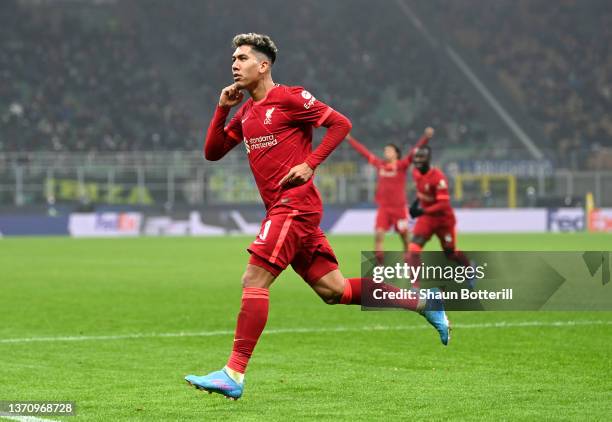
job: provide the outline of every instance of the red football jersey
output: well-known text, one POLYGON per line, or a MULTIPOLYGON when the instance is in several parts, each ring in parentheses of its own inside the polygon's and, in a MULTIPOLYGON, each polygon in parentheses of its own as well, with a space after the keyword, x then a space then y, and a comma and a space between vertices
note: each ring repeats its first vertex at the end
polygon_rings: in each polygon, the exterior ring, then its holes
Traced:
POLYGON ((390 163, 380 159, 371 153, 367 161, 377 169, 378 179, 375 200, 379 206, 387 208, 406 208, 406 174, 412 160, 412 154, 406 157, 393 163, 390 163))
POLYGON ((407 200, 406 193, 406 175, 408 169, 412 163, 415 149, 428 143, 428 138, 422 137, 408 155, 401 159, 391 163, 381 159, 372 153, 363 145, 353 138, 349 140, 350 144, 362 155, 367 159, 369 163, 377 169, 378 175, 378 179, 375 200, 378 205, 385 208, 394 209, 402 209, 406 207, 407 200))
POLYGON ((393 163, 384 162, 376 163, 369 162, 375 165, 378 171, 378 181, 376 195, 375 199, 378 204, 383 207, 394 208, 405 208, 406 204, 406 174, 411 162, 411 155, 393 163))
POLYGON ((311 152, 313 127, 319 127, 334 110, 320 101, 302 87, 291 87, 277 84, 268 93, 266 97, 259 101, 254 101, 251 97, 241 106, 225 128, 229 136, 244 143, 251 168, 261 196, 268 211, 276 204, 284 205, 305 212, 322 211, 322 204, 320 196, 313 182, 314 177, 304 184, 296 187, 280 187, 279 182, 288 172, 293 167, 304 162, 311 152))
MULTIPOLYGON (((432 166, 427 173, 423 174, 416 168, 414 168, 412 173, 420 203, 423 208, 426 208, 442 200, 450 201, 450 197, 448 187, 448 180, 442 171, 432 166)), ((448 206, 437 212, 433 215, 440 216, 453 216, 454 214, 449 201, 448 206)))

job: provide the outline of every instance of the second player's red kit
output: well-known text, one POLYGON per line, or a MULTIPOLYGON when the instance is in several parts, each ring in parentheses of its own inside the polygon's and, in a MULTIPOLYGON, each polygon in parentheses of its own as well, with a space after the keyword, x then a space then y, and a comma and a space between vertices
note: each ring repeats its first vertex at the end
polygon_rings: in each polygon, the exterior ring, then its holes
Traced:
POLYGON ((455 249, 455 226, 456 222, 454 213, 451 205, 447 179, 443 172, 437 168, 432 167, 423 175, 417 168, 413 169, 412 174, 420 204, 425 213, 416 219, 416 223, 413 229, 413 235, 422 237, 427 241, 434 234, 438 237, 444 249, 455 249))
POLYGON ((406 179, 407 171, 413 161, 414 151, 418 148, 427 144, 429 138, 423 136, 417 143, 407 156, 392 163, 379 158, 354 138, 349 138, 350 144, 362 155, 367 159, 369 163, 377 169, 378 179, 375 200, 379 207, 377 211, 375 226, 376 230, 388 231, 393 226, 397 232, 402 233, 408 231, 408 220, 406 188, 406 179))
POLYGON ((333 251, 319 225, 322 215, 322 204, 320 195, 311 178, 303 185, 295 187, 283 187, 278 184, 291 168, 304 162, 314 170, 342 141, 350 129, 350 120, 318 100, 302 87, 275 85, 261 101, 255 101, 251 98, 244 103, 224 128, 229 109, 218 106, 208 131, 205 152, 208 157, 221 157, 232 148, 239 144, 244 144, 251 169, 267 212, 259 234, 248 249, 251 254, 250 263, 264 268, 276 276, 290 264, 310 284, 338 267, 333 251), (314 127, 325 126, 328 130, 320 145, 312 152, 312 133, 314 127))

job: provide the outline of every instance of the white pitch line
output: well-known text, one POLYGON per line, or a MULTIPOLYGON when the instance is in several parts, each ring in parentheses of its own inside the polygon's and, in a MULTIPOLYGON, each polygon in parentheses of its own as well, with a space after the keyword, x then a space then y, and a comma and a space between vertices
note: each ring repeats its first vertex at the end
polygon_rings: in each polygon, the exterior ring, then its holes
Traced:
POLYGON ((0 415, 0 420, 5 419, 18 421, 23 422, 60 422, 51 419, 47 419, 39 418, 31 416, 4 416, 0 415))
MULTIPOLYGON (((234 330, 220 330, 218 331, 186 332, 162 333, 138 333, 118 335, 83 336, 32 337, 0 339, 0 344, 12 344, 40 342, 85 341, 96 341, 153 338, 203 337, 234 335, 234 330)), ((498 328, 537 327, 564 327, 598 325, 612 325, 612 320, 578 320, 576 321, 525 321, 513 322, 503 321, 491 323, 459 324, 453 324, 452 329, 475 329, 498 328)), ((268 335, 303 333, 328 333, 374 331, 398 331, 430 329, 428 324, 420 325, 390 326, 373 326, 351 327, 307 328, 283 328, 266 330, 263 334, 268 335)))

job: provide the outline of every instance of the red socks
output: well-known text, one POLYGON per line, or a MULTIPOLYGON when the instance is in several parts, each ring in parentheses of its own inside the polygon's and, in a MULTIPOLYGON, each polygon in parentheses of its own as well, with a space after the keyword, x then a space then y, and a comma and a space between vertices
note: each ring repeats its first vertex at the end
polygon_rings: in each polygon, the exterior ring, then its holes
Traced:
POLYGON ((381 306, 407 309, 408 310, 417 310, 419 305, 419 297, 412 299, 407 298, 403 299, 392 299, 376 300, 371 298, 374 290, 381 289, 380 295, 383 292, 400 292, 401 289, 389 284, 383 283, 374 283, 371 279, 352 278, 345 280, 345 288, 340 303, 348 305, 358 305, 362 304, 362 286, 368 297, 368 303, 365 303, 366 307, 371 304, 381 306))
POLYGON ((233 349, 227 364, 229 368, 240 373, 244 374, 249 360, 257 342, 267 322, 269 306, 269 290, 266 288, 244 287, 243 291, 241 308, 238 317, 233 346, 233 349))
MULTIPOLYGON (((356 305, 361 304, 361 298, 362 278, 352 278, 350 279, 345 279, 345 286, 343 294, 340 301, 341 304, 354 304, 356 305)), ((364 282, 367 282, 367 279, 363 279, 364 282)))

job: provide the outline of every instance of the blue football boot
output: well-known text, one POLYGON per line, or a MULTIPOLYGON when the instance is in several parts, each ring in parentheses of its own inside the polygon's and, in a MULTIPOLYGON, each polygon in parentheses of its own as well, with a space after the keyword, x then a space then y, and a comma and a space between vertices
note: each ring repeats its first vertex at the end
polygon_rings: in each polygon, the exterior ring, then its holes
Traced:
POLYGON ((244 382, 240 384, 235 381, 223 369, 211 373, 205 376, 188 375, 184 378, 188 383, 198 389, 207 391, 209 394, 216 393, 221 394, 229 399, 238 400, 242 395, 244 386, 244 382))
MULTIPOLYGON (((444 306, 443 299, 433 298, 428 298, 426 303, 424 309, 420 312, 425 318, 439 333, 441 342, 446 346, 450 340, 450 324, 444 310, 444 306)), ((440 293, 439 288, 432 288, 428 290, 432 292, 440 293)))

